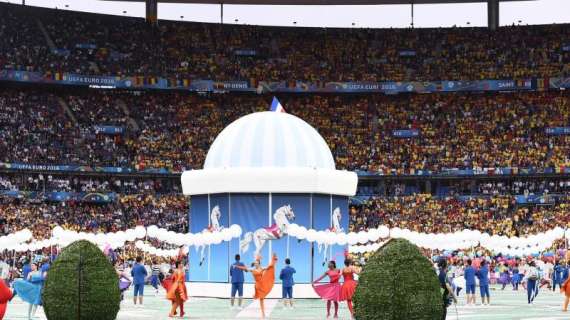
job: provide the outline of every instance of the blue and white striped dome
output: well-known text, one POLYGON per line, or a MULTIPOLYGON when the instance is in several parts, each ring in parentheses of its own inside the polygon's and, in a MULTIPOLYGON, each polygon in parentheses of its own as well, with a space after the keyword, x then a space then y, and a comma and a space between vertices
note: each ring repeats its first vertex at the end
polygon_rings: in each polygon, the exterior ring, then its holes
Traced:
POLYGON ((268 167, 278 167, 297 168, 302 167, 326 169, 335 169, 334 159, 330 150, 325 141, 315 129, 301 119, 291 114, 278 112, 257 112, 243 117, 228 125, 217 137, 210 148, 205 161, 204 169, 247 167, 251 168, 268 167))

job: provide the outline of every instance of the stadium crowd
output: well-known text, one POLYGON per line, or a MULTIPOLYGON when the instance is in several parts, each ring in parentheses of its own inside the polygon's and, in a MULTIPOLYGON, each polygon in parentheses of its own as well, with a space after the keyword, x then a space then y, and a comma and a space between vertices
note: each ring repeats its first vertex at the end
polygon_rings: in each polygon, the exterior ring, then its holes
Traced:
POLYGON ((352 231, 359 231, 384 225, 428 233, 444 233, 470 229, 478 230, 493 235, 520 236, 542 232, 561 226, 570 227, 570 195, 567 193, 552 202, 533 204, 518 204, 513 196, 503 195, 484 197, 472 197, 464 198, 451 196, 442 198, 427 194, 418 194, 395 197, 383 197, 379 196, 371 197, 360 204, 352 205, 350 209, 350 226, 352 231))
POLYGON ((0 211, 2 215, 0 219, 0 234, 7 234, 21 229, 25 226, 29 226, 36 239, 46 239, 51 237, 51 231, 57 224, 66 229, 78 231, 105 232, 118 231, 133 228, 137 225, 154 225, 178 232, 186 232, 188 227, 188 200, 182 195, 166 194, 162 195, 142 194, 133 194, 131 195, 122 195, 115 203, 101 204, 69 201, 56 203, 44 202, 35 202, 19 199, 0 197, 0 211))
POLYGON ((62 175, 43 174, 16 174, 6 175, 0 174, 0 191, 63 192, 113 192, 121 194, 160 194, 172 192, 181 192, 179 182, 172 178, 155 178, 137 177, 127 178, 111 176, 79 176, 67 173, 62 175))
POLYGON ((393 81, 466 80, 561 76, 570 74, 570 52, 564 51, 564 40, 570 37, 570 29, 565 25, 505 27, 493 33, 485 28, 417 29, 335 29, 246 26, 161 21, 157 27, 149 26, 143 19, 120 17, 2 4, 0 10, 3 19, 0 25, 0 36, 6 40, 0 46, 0 66, 10 69, 33 70, 52 74, 65 72, 104 75, 159 76, 182 79, 212 79, 216 80, 281 81, 301 80, 326 82, 343 81, 393 81))
MULTIPOLYGON (((563 92, 530 92, 525 93, 400 95, 396 96, 344 95, 287 95, 280 97, 287 111, 303 119, 316 128, 329 144, 338 168, 375 172, 387 175, 403 175, 426 171, 440 172, 447 169, 518 168, 549 168, 556 172, 570 166, 570 135, 548 135, 545 130, 550 127, 563 127, 570 123, 570 96, 563 92), (392 133, 401 129, 419 130, 419 136, 411 138, 397 138, 392 133)), ((0 92, 0 162, 10 163, 86 165, 128 167, 141 170, 151 168, 175 171, 200 168, 211 142, 226 125, 241 116, 256 111, 267 110, 271 96, 243 95, 222 95, 204 96, 180 93, 89 91, 51 93, 23 90, 7 89, 0 92), (107 134, 96 131, 96 125, 111 125, 125 128, 123 133, 107 134)))

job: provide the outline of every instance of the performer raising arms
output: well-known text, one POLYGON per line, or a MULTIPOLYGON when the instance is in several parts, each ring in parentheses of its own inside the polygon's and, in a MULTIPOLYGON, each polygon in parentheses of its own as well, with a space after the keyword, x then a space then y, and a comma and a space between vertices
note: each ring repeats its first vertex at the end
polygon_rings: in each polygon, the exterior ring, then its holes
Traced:
POLYGON ((346 301, 352 318, 354 318, 354 312, 352 302, 352 298, 357 287, 357 283, 354 279, 354 274, 360 274, 360 268, 354 266, 352 260, 346 258, 344 262, 345 266, 343 269, 342 273, 344 280, 344 282, 341 288, 340 297, 340 301, 346 301))
POLYGON ((252 273, 255 281, 255 292, 254 299, 259 299, 261 312, 261 318, 265 320, 265 315, 264 300, 266 296, 270 293, 273 287, 275 280, 275 263, 277 260, 277 256, 274 252, 272 259, 270 263, 266 268, 262 268, 260 264, 261 258, 260 256, 257 256, 255 262, 252 264, 253 268, 249 269, 244 266, 235 266, 235 267, 252 273))
POLYGON ((35 315, 36 310, 42 303, 42 299, 41 299, 43 284, 45 278, 45 274, 42 274, 38 269, 37 264, 33 263, 31 266, 31 272, 27 276, 26 280, 22 279, 16 280, 13 285, 14 290, 19 297, 24 301, 29 303, 28 315, 28 319, 32 319, 35 315))
POLYGON ((175 265, 176 268, 171 278, 172 280, 171 284, 167 290, 167 299, 172 301, 172 306, 171 311, 168 317, 175 317, 177 313, 176 309, 180 307, 180 317, 184 317, 184 302, 188 299, 187 294, 187 290, 185 284, 185 277, 184 265, 182 261, 177 261, 175 265))
POLYGON ((329 270, 325 272, 322 276, 316 279, 313 283, 313 287, 316 293, 323 299, 327 301, 327 318, 330 318, 330 312, 331 304, 335 303, 334 304, 334 318, 337 319, 338 317, 338 309, 340 297, 341 286, 339 282, 340 277, 342 273, 336 267, 336 261, 329 261, 328 266, 329 270), (328 276, 331 282, 327 284, 316 284, 321 280, 328 276))

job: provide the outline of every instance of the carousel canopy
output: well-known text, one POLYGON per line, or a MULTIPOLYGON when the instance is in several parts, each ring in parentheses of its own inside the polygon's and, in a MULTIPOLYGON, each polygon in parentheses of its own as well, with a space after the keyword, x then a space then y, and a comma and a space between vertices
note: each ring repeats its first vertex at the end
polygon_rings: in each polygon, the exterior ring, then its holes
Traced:
POLYGON ((189 195, 227 192, 238 193, 260 192, 303 193, 319 193, 345 195, 355 195, 357 180, 356 174, 352 172, 336 170, 332 154, 325 141, 316 130, 303 120, 293 115, 279 112, 259 112, 247 115, 233 122, 220 133, 213 143, 208 152, 203 170, 185 171, 182 176, 182 184, 184 193, 189 195))

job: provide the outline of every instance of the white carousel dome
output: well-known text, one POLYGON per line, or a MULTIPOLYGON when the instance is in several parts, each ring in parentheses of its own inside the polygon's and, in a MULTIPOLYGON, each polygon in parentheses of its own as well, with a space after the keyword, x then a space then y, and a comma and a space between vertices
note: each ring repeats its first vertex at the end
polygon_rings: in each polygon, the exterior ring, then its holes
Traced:
POLYGON ((229 125, 218 135, 209 150, 205 162, 204 169, 229 168, 306 168, 335 170, 335 163, 331 152, 325 141, 317 131, 302 119, 288 113, 272 112, 267 111, 250 114, 240 118, 229 125))

